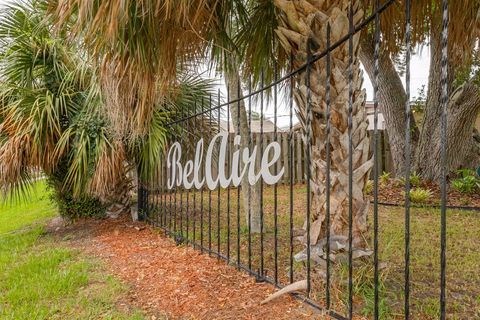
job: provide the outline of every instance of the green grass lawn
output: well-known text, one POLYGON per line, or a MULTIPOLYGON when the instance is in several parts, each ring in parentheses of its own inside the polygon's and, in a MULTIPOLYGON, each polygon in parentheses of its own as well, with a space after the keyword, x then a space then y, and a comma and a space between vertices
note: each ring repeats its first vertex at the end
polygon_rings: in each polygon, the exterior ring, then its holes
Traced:
POLYGON ((38 182, 35 187, 28 201, 14 201, 0 205, 0 319, 144 319, 138 311, 121 310, 116 305, 127 289, 111 276, 106 273, 101 263, 90 257, 85 256, 64 242, 45 232, 46 220, 57 215, 55 207, 51 204, 44 182, 38 182))
POLYGON ((24 199, 15 199, 9 198, 4 201, 0 202, 0 235, 16 230, 34 225, 38 225, 44 223, 49 218, 54 217, 57 213, 55 207, 50 200, 46 185, 43 181, 42 181, 35 184, 30 190, 28 196, 28 200, 24 199))

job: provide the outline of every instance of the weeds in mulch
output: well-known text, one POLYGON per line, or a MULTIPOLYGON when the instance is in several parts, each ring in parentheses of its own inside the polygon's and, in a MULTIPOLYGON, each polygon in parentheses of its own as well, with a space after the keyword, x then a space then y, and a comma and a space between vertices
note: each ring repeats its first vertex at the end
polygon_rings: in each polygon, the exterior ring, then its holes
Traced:
MULTIPOLYGON (((389 178, 379 184, 379 190, 378 194, 379 198, 379 202, 402 206, 405 202, 405 183, 404 179, 393 179, 389 178)), ((459 191, 459 187, 456 188, 452 186, 447 188, 447 205, 452 206, 463 206, 475 208, 480 208, 480 192, 470 192, 468 193, 459 191)), ((439 206, 441 203, 441 192, 440 187, 437 183, 416 181, 415 184, 411 183, 412 191, 417 190, 424 190, 431 195, 422 197, 420 204, 427 206, 439 206)), ((372 201, 373 201, 372 193, 369 193, 372 201)))

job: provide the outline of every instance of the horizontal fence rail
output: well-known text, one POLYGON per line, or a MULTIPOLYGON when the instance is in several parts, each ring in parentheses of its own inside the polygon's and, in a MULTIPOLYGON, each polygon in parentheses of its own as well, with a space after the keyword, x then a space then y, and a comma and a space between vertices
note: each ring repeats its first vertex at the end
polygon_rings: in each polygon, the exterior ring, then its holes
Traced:
MULTIPOLYGON (((157 170, 144 181, 139 181, 138 211, 150 223, 161 228, 179 244, 186 243, 201 251, 224 260, 254 276, 257 281, 266 281, 280 288, 297 288, 295 295, 334 318, 353 319, 365 306, 358 305, 360 292, 372 289, 371 318, 381 319, 385 300, 382 296, 380 254, 382 245, 379 236, 381 225, 379 217, 379 176, 388 169, 387 137, 378 128, 379 101, 378 95, 379 54, 381 49, 380 18, 384 11, 393 4, 406 11, 405 72, 407 96, 410 96, 411 56, 410 1, 400 2, 392 1, 376 2, 376 8, 370 16, 354 25, 354 7, 350 8, 348 33, 334 40, 330 26, 325 29, 326 49, 316 53, 309 41, 306 56, 292 54, 289 72, 280 77, 275 68, 275 81, 265 86, 262 73, 260 89, 252 90, 251 80, 245 89, 239 83, 229 84, 226 98, 219 93, 196 103, 194 114, 180 114, 179 119, 168 124, 170 137, 157 170), (359 33, 368 28, 374 31, 375 52, 374 101, 374 130, 367 133, 365 99, 358 84, 361 76, 357 57, 359 33), (266 132, 265 121, 261 120, 257 132, 252 132, 252 113, 257 111, 264 120, 266 109, 273 104, 273 130, 266 132), (289 96, 286 104, 289 127, 281 131, 277 127, 279 94, 285 95, 289 96), (372 279, 370 289, 358 282, 360 271, 372 279), (363 191, 369 179, 374 180, 371 198, 363 191), (293 125, 294 114, 300 119, 301 131, 293 125), (345 81, 344 91, 338 91, 340 81, 345 81), (336 73, 342 64, 343 79, 336 73), (226 129, 221 126, 222 121, 227 123, 226 129)), ((404 263, 401 271, 403 275, 402 294, 393 303, 403 305, 403 319, 411 317, 411 225, 410 198, 405 196, 404 229, 404 263)), ((444 162, 442 181, 441 223, 440 296, 440 316, 446 318, 446 167, 444 162)), ((444 73, 442 78, 443 90, 443 143, 446 147, 446 82, 444 73)), ((444 0, 443 47, 447 47, 448 8, 444 0)), ((405 130, 406 159, 411 159, 410 127, 405 130)), ((410 164, 407 160, 405 195, 410 192, 410 164)), ((410 103, 405 104, 405 117, 411 117, 410 103)), ((442 60, 447 64, 446 49, 442 60)), ((446 158, 445 146, 441 157, 446 158)))

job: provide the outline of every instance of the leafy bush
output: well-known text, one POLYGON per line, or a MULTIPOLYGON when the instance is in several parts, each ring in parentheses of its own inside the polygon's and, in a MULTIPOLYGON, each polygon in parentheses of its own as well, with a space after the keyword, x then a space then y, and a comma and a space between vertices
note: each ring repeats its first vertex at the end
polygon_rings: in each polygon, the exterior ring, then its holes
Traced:
POLYGON ((88 217, 101 218, 105 217, 106 212, 106 208, 104 204, 97 198, 89 196, 85 196, 81 198, 76 199, 69 194, 65 194, 53 193, 51 197, 58 207, 60 212, 61 216, 67 218, 71 220, 88 217))
POLYGON ((422 85, 418 90, 418 96, 414 98, 413 105, 412 103, 411 108, 413 113, 418 112, 422 112, 425 110, 426 98, 426 94, 425 85, 422 85))
POLYGON ((72 188, 66 187, 64 181, 68 167, 68 161, 62 160, 54 172, 49 175, 47 181, 48 186, 52 189, 51 199, 57 206, 62 217, 72 220, 88 217, 103 218, 106 213, 106 205, 97 198, 86 194, 76 197, 74 197, 72 188))
POLYGON ((462 193, 469 194, 473 193, 480 189, 480 178, 477 177, 474 171, 467 169, 457 170, 460 177, 452 181, 452 188, 457 191, 462 193))
POLYGON ((410 191, 410 193, 409 197, 412 203, 424 204, 425 203, 432 198, 433 194, 431 190, 429 189, 419 188, 415 188, 410 191))

